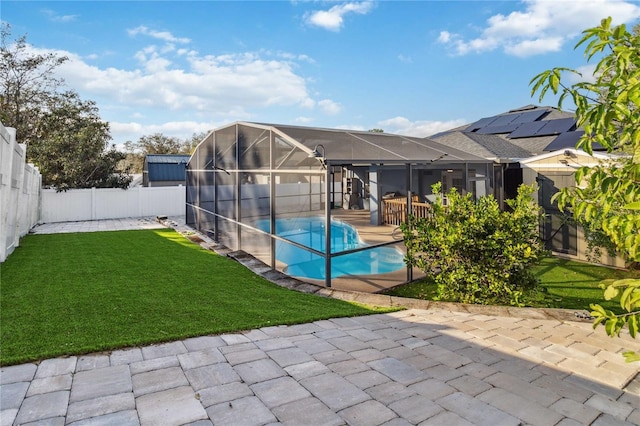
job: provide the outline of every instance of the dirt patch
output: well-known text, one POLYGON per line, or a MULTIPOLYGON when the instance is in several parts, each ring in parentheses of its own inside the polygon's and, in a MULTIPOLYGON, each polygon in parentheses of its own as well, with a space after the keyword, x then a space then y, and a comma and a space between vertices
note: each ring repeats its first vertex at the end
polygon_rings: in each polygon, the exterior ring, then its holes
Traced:
POLYGON ((186 238, 187 238, 191 241, 195 243, 200 243, 205 241, 197 235, 187 235, 186 238))

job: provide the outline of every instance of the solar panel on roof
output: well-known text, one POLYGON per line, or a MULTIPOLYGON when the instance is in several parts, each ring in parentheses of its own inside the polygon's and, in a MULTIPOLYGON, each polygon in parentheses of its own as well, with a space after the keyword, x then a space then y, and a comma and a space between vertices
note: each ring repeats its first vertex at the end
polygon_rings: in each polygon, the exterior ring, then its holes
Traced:
POLYGON ((554 151, 569 148, 574 148, 577 142, 584 133, 584 131, 573 131, 559 134, 553 141, 544 148, 544 151, 554 151))
POLYGON ((541 109, 537 109, 539 110, 529 111, 519 114, 519 115, 514 121, 513 119, 513 123, 523 123, 532 122, 537 120, 547 113, 547 110, 541 109))
MULTIPOLYGON (((572 131, 559 134, 551 143, 544 148, 544 151, 554 151, 569 148, 575 148, 576 145, 579 139, 583 136, 585 131, 579 130, 577 131, 572 131)), ((595 151, 602 151, 607 150, 598 143, 593 143, 591 148, 595 151)))
POLYGON ((496 119, 495 115, 494 117, 487 117, 483 118, 472 124, 466 129, 466 131, 471 132, 473 132, 490 124, 496 119))
POLYGON ((564 118, 562 119, 548 120, 546 125, 536 133, 536 136, 540 136, 558 134, 568 132, 576 123, 574 118, 564 118))
POLYGON ((492 122, 492 125, 481 128, 476 131, 477 134, 497 134, 510 133, 517 129, 520 124, 515 124, 511 123, 506 125, 494 126, 492 122))
POLYGON ((508 114, 506 115, 501 115, 497 116, 495 120, 490 123, 491 126, 503 126, 511 123, 512 122, 522 114, 508 114))
POLYGON ((531 137, 536 136, 536 132, 541 129, 546 125, 546 121, 535 121, 531 122, 523 123, 508 136, 513 139, 518 138, 531 137))

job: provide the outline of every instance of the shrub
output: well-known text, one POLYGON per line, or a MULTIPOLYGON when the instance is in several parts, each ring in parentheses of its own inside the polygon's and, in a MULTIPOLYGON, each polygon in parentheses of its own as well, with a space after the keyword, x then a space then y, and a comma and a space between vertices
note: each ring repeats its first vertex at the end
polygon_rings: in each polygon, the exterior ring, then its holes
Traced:
MULTIPOLYGON (((483 304, 504 304, 521 305, 520 298, 524 291, 532 289, 538 282, 529 268, 538 263, 546 253, 539 237, 540 210, 531 196, 534 186, 521 185, 516 199, 507 201, 511 211, 501 211, 497 202, 493 196, 484 196, 474 201, 471 194, 461 195, 453 188, 446 196, 446 206, 442 196, 438 195, 432 204, 431 215, 424 218, 411 217, 402 227, 407 253, 405 260, 408 266, 418 267, 430 278, 434 279, 438 287, 438 300, 483 304)), ((433 194, 440 194, 441 184, 433 185, 433 194)))

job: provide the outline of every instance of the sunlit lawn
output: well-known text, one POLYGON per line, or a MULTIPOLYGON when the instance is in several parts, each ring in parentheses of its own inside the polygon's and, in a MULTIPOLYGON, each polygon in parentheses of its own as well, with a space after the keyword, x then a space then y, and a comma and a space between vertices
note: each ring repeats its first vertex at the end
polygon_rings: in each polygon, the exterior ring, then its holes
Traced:
POLYGON ((5 365, 64 355, 78 354, 174 340, 195 336, 233 332, 271 325, 302 323, 327 318, 370 314, 376 310, 342 301, 298 292, 280 287, 258 276, 237 262, 201 248, 173 230, 141 230, 69 234, 27 235, 17 249, 0 267, 0 364, 5 365))
MULTIPOLYGON (((541 264, 535 267, 534 271, 540 282, 538 289, 524 300, 527 306, 574 309, 584 309, 589 310, 590 303, 598 303, 609 309, 620 312, 620 305, 614 301, 603 301, 603 291, 599 286, 602 281, 607 279, 640 278, 640 271, 627 271, 605 267, 553 257, 543 259, 541 264)), ((392 295, 433 300, 437 294, 437 288, 433 282, 426 280, 397 287, 387 292, 392 295)))

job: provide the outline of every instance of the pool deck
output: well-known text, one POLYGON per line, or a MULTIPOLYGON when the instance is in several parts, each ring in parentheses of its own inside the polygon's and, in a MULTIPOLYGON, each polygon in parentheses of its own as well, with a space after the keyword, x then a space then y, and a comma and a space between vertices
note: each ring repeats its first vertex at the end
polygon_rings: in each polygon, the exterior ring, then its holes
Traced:
MULTIPOLYGON (((397 226, 393 225, 372 225, 370 222, 370 211, 366 210, 351 210, 335 209, 331 211, 331 218, 346 222, 352 225, 356 228, 361 239, 365 242, 371 244, 377 244, 394 241, 400 241, 393 236, 397 226)), ((339 290, 344 290, 371 293, 376 293, 401 284, 406 282, 408 278, 406 268, 399 271, 383 274, 355 276, 353 277, 344 277, 332 279, 332 288, 339 290)), ((424 276, 422 272, 414 268, 412 273, 414 279, 424 276)), ((303 277, 304 281, 311 282, 315 284, 324 285, 324 281, 312 280, 303 277)), ((400 243, 394 246, 401 250, 404 250, 404 245, 400 243)), ((401 233, 395 232, 401 239, 401 233)))
POLYGON ((397 226, 393 225, 372 225, 370 222, 370 212, 367 210, 353 210, 333 209, 331 212, 331 218, 343 221, 355 226, 361 238, 367 243, 374 244, 394 241, 393 233, 397 226))
MULTIPOLYGON (((371 225, 370 220, 370 210, 354 210, 334 209, 330 212, 332 220, 339 220, 347 223, 355 227, 360 238, 368 244, 376 244, 399 241, 393 234, 398 226, 392 225, 371 225)), ((384 274, 374 274, 335 278, 330 281, 332 289, 371 293, 376 293, 407 282, 408 278, 406 268, 398 271, 384 274)), ((270 261, 268 253, 259 250, 251 250, 249 242, 243 242, 243 249, 252 253, 257 258, 268 265, 270 261)), ((320 286, 325 286, 325 281, 301 277, 295 277, 301 280, 320 286)), ((415 267, 412 273, 414 279, 424 275, 415 267)), ((277 262, 276 268, 281 271, 287 265, 277 262)), ((404 245, 400 242, 393 247, 404 250, 404 245)), ((302 215, 297 213, 296 217, 302 215)))

